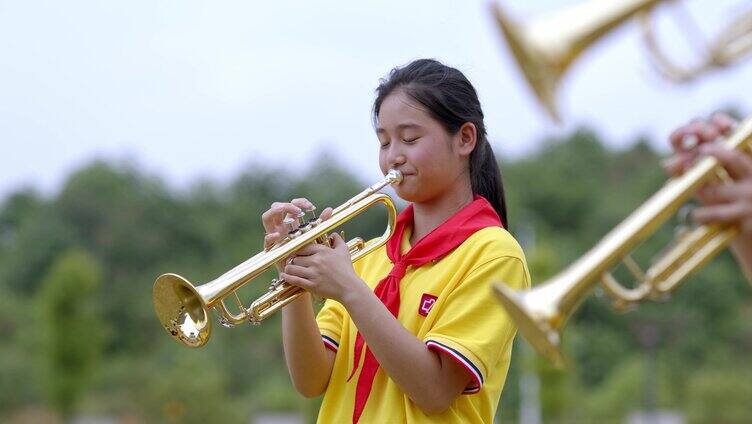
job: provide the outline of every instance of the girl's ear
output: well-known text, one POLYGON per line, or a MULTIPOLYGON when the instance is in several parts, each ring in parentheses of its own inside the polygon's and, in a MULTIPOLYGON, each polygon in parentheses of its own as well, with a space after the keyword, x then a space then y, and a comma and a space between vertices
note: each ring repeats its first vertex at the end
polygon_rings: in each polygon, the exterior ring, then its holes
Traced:
POLYGON ((461 155, 465 155, 469 156, 475 148, 477 141, 477 130, 474 124, 470 122, 467 122, 461 126, 457 134, 457 152, 461 155))

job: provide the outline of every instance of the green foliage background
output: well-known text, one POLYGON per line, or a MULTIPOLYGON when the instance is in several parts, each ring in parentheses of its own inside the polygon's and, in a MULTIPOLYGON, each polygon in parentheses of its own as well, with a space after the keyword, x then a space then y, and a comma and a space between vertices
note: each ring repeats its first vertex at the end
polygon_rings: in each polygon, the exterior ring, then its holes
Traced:
MULTIPOLYGON (((218 326, 206 348, 192 351, 173 342, 160 327, 152 309, 151 288, 156 275, 175 271, 197 282, 208 281, 259 250, 262 239, 260 215, 274 201, 304 196, 321 206, 338 204, 373 182, 362 181, 325 155, 313 163, 329 165, 298 176, 256 163, 226 186, 202 180, 185 190, 175 189, 131 164, 94 162, 70 175, 60 192, 49 198, 31 188, 18 190, 0 202, 0 422, 20 422, 47 413, 109 415, 137 422, 245 422, 256 412, 295 410, 314 421, 319 400, 306 400, 295 394, 287 375, 282 353, 279 316, 259 325, 226 330, 218 326)), ((623 422, 628 413, 651 406, 680 411, 693 423, 748 422, 752 406, 752 308, 750 287, 727 252, 683 285, 668 303, 646 304, 627 314, 614 313, 606 296, 589 296, 564 329, 564 344, 572 366, 565 371, 555 370, 540 358, 522 360, 518 344, 498 415, 503 422, 516 421, 519 413, 519 378, 525 370, 539 373, 544 422, 623 422), (654 336, 652 341, 644 341, 647 328, 654 336)), ((548 140, 536 153, 516 161, 500 159, 510 210, 511 231, 525 244, 534 282, 540 283, 580 256, 665 182, 657 154, 644 139, 623 150, 611 150, 592 132, 583 128, 563 138, 548 140)), ((375 211, 345 228, 349 235, 375 236, 383 231, 383 211, 375 211)), ((644 263, 672 234, 668 229, 638 251, 636 257, 644 263)), ((246 299, 260 293, 265 283, 242 290, 246 299)))

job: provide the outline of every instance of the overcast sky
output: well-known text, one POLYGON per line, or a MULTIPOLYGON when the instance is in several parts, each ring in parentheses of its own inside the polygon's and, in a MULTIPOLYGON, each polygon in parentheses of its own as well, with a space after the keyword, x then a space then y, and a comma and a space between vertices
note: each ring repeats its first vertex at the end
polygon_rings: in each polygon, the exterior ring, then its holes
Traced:
MULTIPOLYGON (((69 173, 96 158, 129 160, 180 188, 207 177, 222 183, 257 164, 289 165, 296 169, 307 169, 320 150, 328 150, 368 183, 380 176, 377 164, 378 143, 371 126, 370 111, 377 81, 393 67, 421 57, 434 57, 462 70, 475 85, 481 97, 491 140, 499 157, 517 157, 533 151, 544 137, 564 133, 581 124, 592 126, 614 146, 626 145, 640 135, 648 135, 665 151, 667 134, 679 123, 730 104, 752 114, 752 60, 684 86, 674 86, 657 77, 645 56, 636 25, 625 25, 585 54, 566 75, 558 101, 566 123, 559 128, 549 121, 523 83, 490 15, 487 1, 216 1, 0 1, 0 198, 23 186, 34 186, 46 193, 54 193, 69 173)), ((725 22, 743 10, 743 0, 703 1, 689 1, 687 12, 696 19, 707 38, 719 32, 725 22)), ((502 1, 503 5, 522 22, 577 4, 579 0, 502 1)), ((680 59, 693 60, 679 40, 677 26, 667 8, 658 17, 663 39, 680 59)))

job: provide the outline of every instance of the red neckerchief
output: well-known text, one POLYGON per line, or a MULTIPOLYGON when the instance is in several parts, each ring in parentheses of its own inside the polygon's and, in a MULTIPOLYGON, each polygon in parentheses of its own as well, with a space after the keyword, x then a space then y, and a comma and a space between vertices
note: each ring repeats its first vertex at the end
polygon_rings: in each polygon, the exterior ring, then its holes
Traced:
MULTIPOLYGON (((463 243, 467 238, 480 229, 492 226, 503 226, 499 216, 487 200, 476 194, 472 202, 420 240, 405 255, 401 254, 402 239, 406 229, 413 226, 413 205, 411 204, 398 216, 395 227, 395 232, 386 245, 387 254, 394 266, 388 274, 375 288, 374 292, 396 319, 400 304, 399 284, 409 266, 416 268, 430 262, 441 258, 463 243)), ((353 419, 353 424, 358 422, 370 393, 379 364, 372 352, 366 345, 365 359, 357 383, 353 419)), ((358 366, 364 343, 362 335, 358 332, 355 339, 353 370, 347 381, 351 380, 358 366)))

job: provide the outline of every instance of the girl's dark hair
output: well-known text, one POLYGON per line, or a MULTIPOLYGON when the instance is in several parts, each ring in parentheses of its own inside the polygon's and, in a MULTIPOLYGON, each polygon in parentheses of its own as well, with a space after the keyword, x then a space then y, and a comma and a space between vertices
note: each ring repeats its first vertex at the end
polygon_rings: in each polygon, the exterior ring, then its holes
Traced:
POLYGON ((483 112, 475 89, 466 77, 458 70, 431 59, 419 59, 401 67, 393 68, 387 78, 381 79, 376 92, 377 96, 374 102, 373 113, 374 123, 377 123, 381 105, 385 98, 396 90, 401 89, 411 98, 426 108, 432 117, 441 123, 450 134, 456 134, 465 123, 470 122, 475 125, 477 133, 476 146, 469 158, 469 167, 473 193, 484 197, 489 201, 501 219, 504 227, 508 228, 506 205, 502 177, 492 149, 488 141, 483 112))

